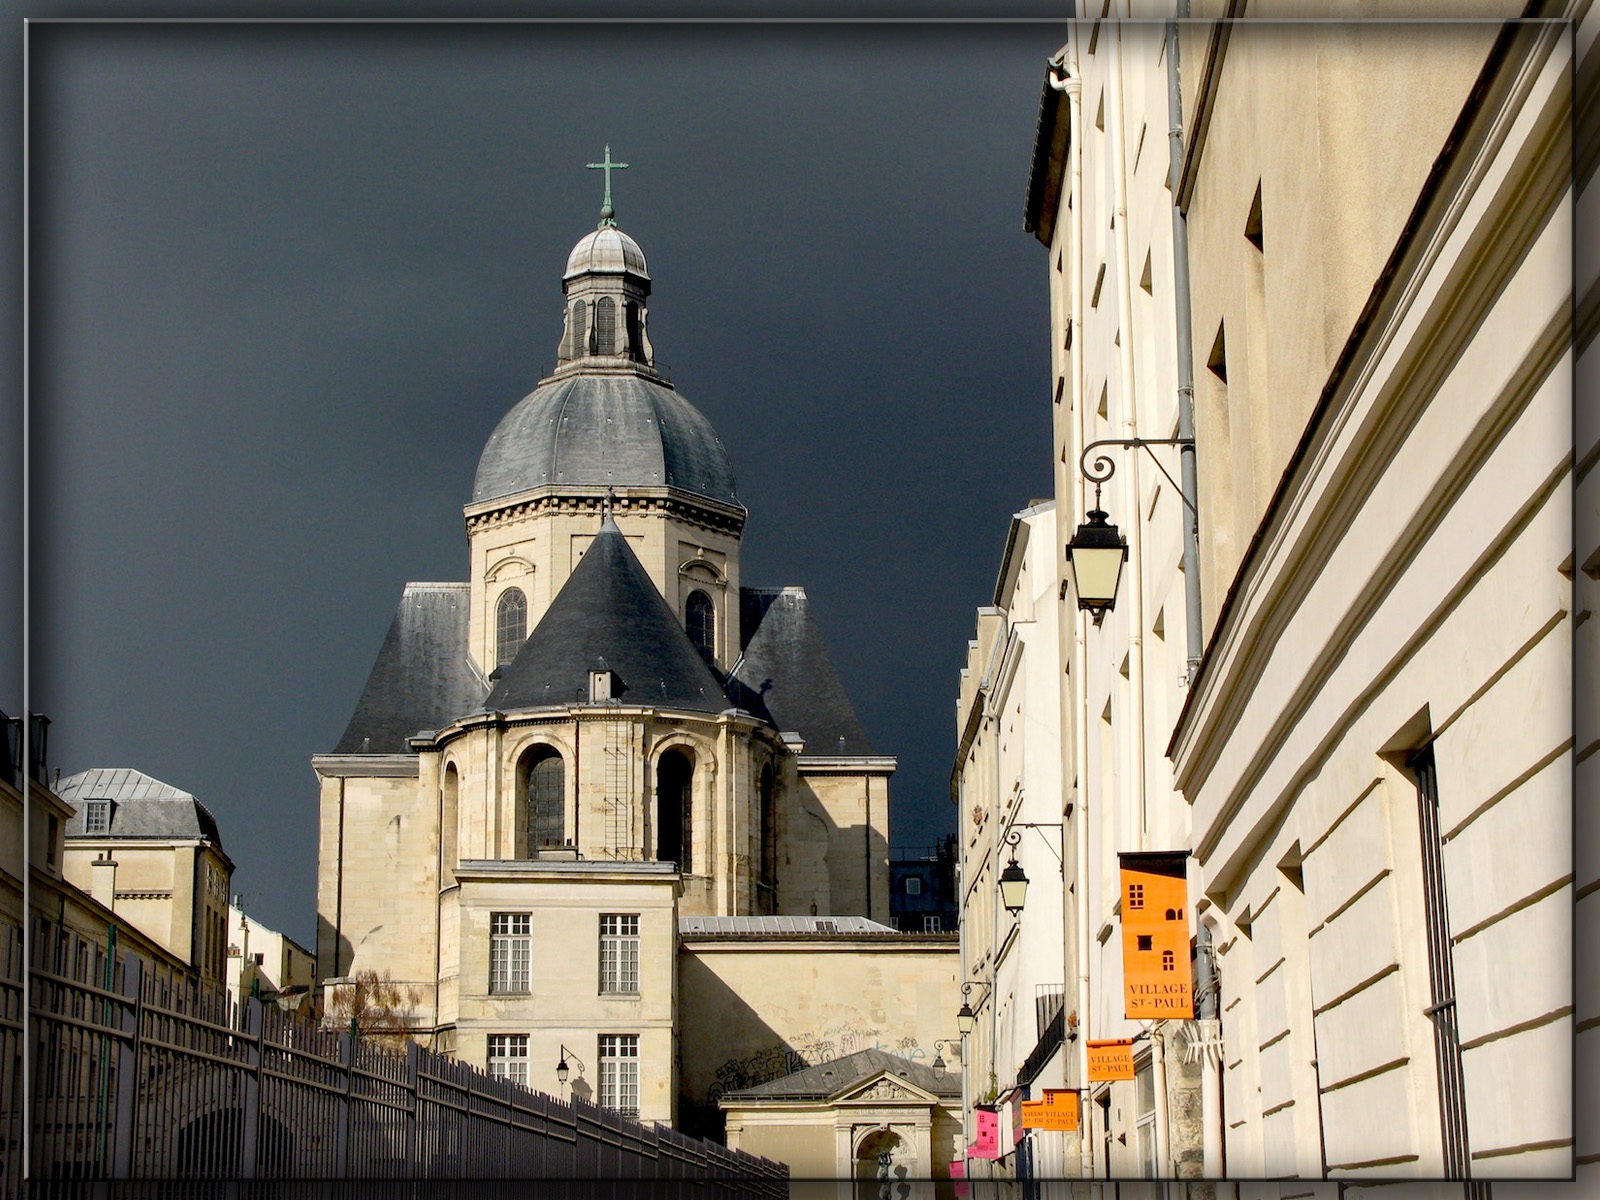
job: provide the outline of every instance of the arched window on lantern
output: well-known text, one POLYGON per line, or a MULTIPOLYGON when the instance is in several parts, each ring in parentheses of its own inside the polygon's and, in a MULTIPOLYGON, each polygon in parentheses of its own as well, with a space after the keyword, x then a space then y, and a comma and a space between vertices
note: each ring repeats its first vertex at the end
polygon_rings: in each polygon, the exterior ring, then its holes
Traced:
POLYGON ((571 305, 567 345, 565 357, 569 359, 581 358, 588 352, 587 303, 582 300, 576 300, 571 305))
POLYGON ((617 353, 616 342, 616 302, 610 297, 602 297, 595 303, 595 354, 600 355, 611 355, 617 353))

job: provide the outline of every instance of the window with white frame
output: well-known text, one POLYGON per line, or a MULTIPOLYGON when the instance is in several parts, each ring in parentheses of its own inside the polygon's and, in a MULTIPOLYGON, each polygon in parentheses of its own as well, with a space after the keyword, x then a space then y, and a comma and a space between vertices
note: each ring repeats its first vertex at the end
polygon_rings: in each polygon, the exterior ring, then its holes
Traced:
POLYGON ((492 1077, 505 1079, 526 1087, 529 1082, 528 1055, 528 1034, 492 1034, 488 1036, 487 1073, 492 1077))
POLYGON ((904 881, 904 890, 907 895, 920 895, 922 891, 922 881, 919 877, 913 876, 909 876, 904 881))
POLYGON ((932 933, 942 932, 942 924, 941 917, 936 914, 924 915, 923 922, 923 932, 932 933))
POLYGON ((605 994, 639 995, 639 918, 637 914, 603 914, 600 919, 600 993, 605 994))
POLYGON ((493 913, 491 919, 490 964, 489 992, 498 994, 530 992, 530 915, 526 913, 493 913))
POLYGON ((634 1117, 638 1116, 639 1088, 638 1036, 631 1034, 616 1035, 599 1035, 599 1059, 600 1079, 599 1100, 600 1106, 634 1117))
POLYGON ((90 834, 107 832, 109 828, 110 808, 109 802, 103 801, 92 801, 86 804, 85 817, 85 833, 90 834))
POLYGON ((1136 1102, 1136 1133, 1140 1176, 1153 1179, 1157 1174, 1155 1130, 1155 1105, 1154 1076, 1150 1060, 1147 1056, 1136 1068, 1135 1082, 1136 1102))

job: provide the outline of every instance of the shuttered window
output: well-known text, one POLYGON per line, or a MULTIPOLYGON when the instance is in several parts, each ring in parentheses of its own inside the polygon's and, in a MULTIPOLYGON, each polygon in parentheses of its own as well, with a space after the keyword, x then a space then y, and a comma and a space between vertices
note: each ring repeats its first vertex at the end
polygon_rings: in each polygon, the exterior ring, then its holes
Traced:
POLYGON ((615 301, 609 297, 603 297, 595 303, 595 353, 601 355, 616 354, 616 338, 617 326, 615 301))

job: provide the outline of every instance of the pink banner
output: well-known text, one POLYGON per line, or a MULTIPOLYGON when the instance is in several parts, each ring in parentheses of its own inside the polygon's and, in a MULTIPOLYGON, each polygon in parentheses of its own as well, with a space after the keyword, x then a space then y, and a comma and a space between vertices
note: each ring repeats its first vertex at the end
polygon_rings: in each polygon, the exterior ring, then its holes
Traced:
POLYGON ((959 1197, 968 1197, 971 1192, 970 1183, 965 1182, 966 1168, 965 1159, 952 1161, 949 1165, 949 1176, 954 1181, 954 1196, 959 1197))
POLYGON ((1000 1157, 999 1144, 999 1113, 993 1108, 976 1107, 975 1112, 975 1137, 973 1145, 969 1148, 968 1157, 994 1160, 1000 1157))

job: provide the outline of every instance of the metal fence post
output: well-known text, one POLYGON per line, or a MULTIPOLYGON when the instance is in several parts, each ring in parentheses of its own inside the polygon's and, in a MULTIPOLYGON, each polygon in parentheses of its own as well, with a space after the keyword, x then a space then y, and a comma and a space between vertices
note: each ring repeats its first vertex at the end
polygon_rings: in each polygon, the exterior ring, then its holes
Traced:
POLYGON ((352 1105, 351 1096, 353 1086, 355 1038, 354 1033, 345 1033, 339 1037, 339 1062, 343 1077, 343 1087, 337 1101, 338 1107, 335 1138, 335 1158, 339 1179, 348 1179, 352 1105))
POLYGON ((117 1040, 116 1061, 116 1094, 112 1120, 114 1133, 109 1175, 113 1179, 127 1179, 132 1177, 132 1168, 140 1038, 139 1019, 143 963, 136 955, 126 955, 121 992, 128 1002, 118 1006, 117 1026, 128 1036, 117 1040))
POLYGON ((243 1002, 242 1038, 246 1055, 242 1081, 240 1144, 240 1179, 251 1180, 257 1177, 258 1169, 261 1075, 264 1057, 263 1014, 261 1000, 248 996, 243 1002))
POLYGON ((420 1044, 414 1041, 408 1041, 406 1047, 406 1074, 405 1085, 408 1090, 411 1103, 408 1115, 408 1135, 406 1139, 406 1155, 410 1178, 414 1180, 421 1178, 422 1147, 421 1142, 423 1124, 421 1110, 420 1082, 422 1051, 420 1044))

